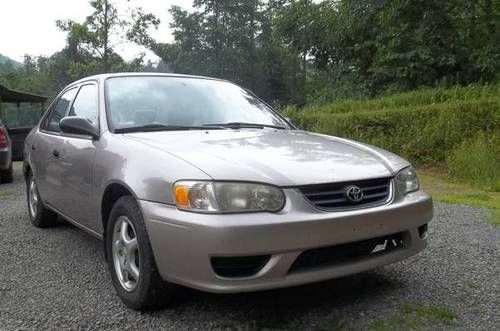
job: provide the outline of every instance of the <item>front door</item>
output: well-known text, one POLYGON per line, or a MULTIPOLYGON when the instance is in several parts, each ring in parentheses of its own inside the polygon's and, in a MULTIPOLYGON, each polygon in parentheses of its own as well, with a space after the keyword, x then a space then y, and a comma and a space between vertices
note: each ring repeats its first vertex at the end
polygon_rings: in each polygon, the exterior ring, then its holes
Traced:
MULTIPOLYGON (((99 200, 95 198, 93 179, 93 168, 97 142, 88 136, 70 135, 63 134, 61 137, 63 140, 59 152, 60 156, 59 158, 60 178, 64 185, 63 189, 64 193, 60 198, 61 205, 59 208, 62 213, 77 222, 92 230, 97 230, 99 200)), ((69 111, 68 116, 77 116, 85 118, 94 125, 98 130, 98 110, 97 85, 91 83, 82 85, 69 111)))
POLYGON ((54 104, 45 120, 41 125, 39 134, 37 134, 30 148, 32 149, 31 155, 34 160, 33 164, 37 167, 33 169, 37 184, 38 190, 44 202, 57 209, 62 208, 61 198, 64 194, 64 184, 61 179, 61 170, 59 159, 60 158, 59 151, 63 142, 63 138, 59 127, 59 123, 62 118, 66 116, 72 101, 77 92, 78 88, 71 88, 63 93, 54 104))

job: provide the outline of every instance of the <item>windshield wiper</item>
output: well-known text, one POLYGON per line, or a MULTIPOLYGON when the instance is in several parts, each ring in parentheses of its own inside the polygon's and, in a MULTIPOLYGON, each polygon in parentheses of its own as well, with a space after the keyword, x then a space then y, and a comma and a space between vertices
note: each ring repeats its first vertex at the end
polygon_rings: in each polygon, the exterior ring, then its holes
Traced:
POLYGON ((224 129, 224 127, 212 125, 194 126, 169 125, 155 124, 150 124, 148 125, 130 127, 120 128, 114 130, 115 133, 124 133, 143 132, 166 131, 172 131, 193 130, 199 130, 224 129))
POLYGON ((208 124, 207 124, 203 126, 214 127, 219 127, 235 129, 244 128, 261 128, 267 127, 277 129, 287 129, 285 128, 286 127, 273 125, 265 124, 249 123, 243 122, 230 122, 226 123, 208 124))

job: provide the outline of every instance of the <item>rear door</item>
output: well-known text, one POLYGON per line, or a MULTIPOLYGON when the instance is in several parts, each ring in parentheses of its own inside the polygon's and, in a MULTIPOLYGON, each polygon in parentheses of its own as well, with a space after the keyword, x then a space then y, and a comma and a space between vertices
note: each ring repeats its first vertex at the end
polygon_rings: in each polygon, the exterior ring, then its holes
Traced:
POLYGON ((69 110, 70 105, 78 91, 78 87, 73 87, 64 92, 53 105, 47 116, 41 124, 40 130, 31 142, 31 146, 27 146, 31 151, 32 164, 39 192, 44 202, 58 209, 62 207, 61 198, 64 194, 64 189, 65 185, 61 177, 62 170, 59 160, 59 152, 65 138, 61 136, 61 131, 59 127, 60 120, 66 116, 69 110))
MULTIPOLYGON (((59 155, 58 164, 60 180, 65 184, 62 189, 64 194, 60 196, 60 206, 57 208, 65 215, 90 229, 95 230, 97 225, 98 213, 98 206, 94 197, 93 184, 93 166, 97 141, 88 136, 61 134, 62 143, 58 149, 59 155)), ((98 86, 94 83, 86 83, 81 86, 77 95, 71 106, 68 116, 77 116, 85 118, 99 130, 98 115, 98 86)))

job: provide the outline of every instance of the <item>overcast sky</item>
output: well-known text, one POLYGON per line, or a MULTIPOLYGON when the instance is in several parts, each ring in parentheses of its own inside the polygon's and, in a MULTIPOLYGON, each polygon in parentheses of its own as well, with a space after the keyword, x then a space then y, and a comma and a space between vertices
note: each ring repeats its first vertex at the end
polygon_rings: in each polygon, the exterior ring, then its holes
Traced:
MULTIPOLYGON (((60 31, 55 25, 55 21, 59 19, 71 19, 82 23, 92 11, 88 0, 0 0, 0 53, 18 61, 22 62, 24 54, 37 55, 50 55, 64 47, 65 43, 65 33, 60 31)), ((167 10, 174 4, 189 9, 193 0, 114 0, 120 14, 125 16, 127 7, 142 7, 145 12, 151 12, 161 19, 161 24, 158 31, 153 31, 152 35, 159 41, 165 42, 173 40, 168 27, 171 17, 167 10)), ((156 56, 142 48, 130 43, 118 45, 115 50, 128 61, 142 52, 146 53, 148 59, 156 60, 156 56)))

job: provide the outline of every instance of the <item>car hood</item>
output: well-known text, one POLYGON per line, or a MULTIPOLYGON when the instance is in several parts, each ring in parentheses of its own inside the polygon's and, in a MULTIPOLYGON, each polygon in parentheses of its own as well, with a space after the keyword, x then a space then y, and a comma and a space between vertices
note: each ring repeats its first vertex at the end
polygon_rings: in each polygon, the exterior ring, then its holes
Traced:
POLYGON ((217 130, 149 132, 125 134, 127 138, 176 156, 200 169, 213 179, 220 180, 233 180, 263 182, 281 186, 291 186, 392 176, 398 170, 408 165, 408 162, 391 153, 375 147, 345 139, 295 130, 278 130, 265 128, 261 129, 217 130))

